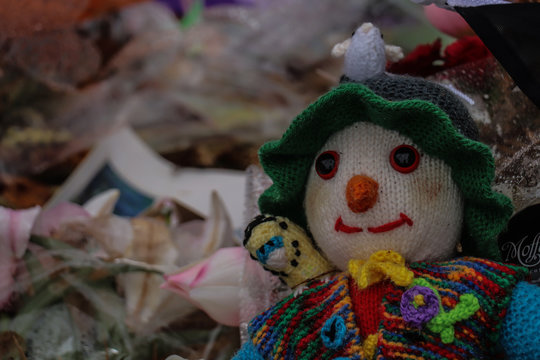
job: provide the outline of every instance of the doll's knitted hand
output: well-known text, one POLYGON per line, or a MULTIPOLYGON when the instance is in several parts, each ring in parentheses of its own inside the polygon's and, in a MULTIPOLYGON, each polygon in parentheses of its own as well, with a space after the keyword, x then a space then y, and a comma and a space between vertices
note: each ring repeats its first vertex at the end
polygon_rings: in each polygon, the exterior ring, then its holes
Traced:
POLYGON ((267 215, 259 215, 246 227, 244 245, 249 252, 252 258, 260 262, 264 269, 281 278, 289 287, 293 288, 301 283, 332 271, 333 267, 328 262, 315 248, 312 240, 301 227, 284 217, 267 215))

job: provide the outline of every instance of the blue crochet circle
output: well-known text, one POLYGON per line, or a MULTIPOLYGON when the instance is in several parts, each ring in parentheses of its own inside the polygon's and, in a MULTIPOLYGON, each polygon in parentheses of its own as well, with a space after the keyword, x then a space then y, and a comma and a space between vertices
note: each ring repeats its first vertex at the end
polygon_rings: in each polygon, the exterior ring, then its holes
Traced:
POLYGON ((320 335, 323 343, 327 348, 335 350, 339 349, 344 344, 347 330, 345 322, 343 318, 338 315, 335 315, 328 319, 325 323, 321 331, 320 335))

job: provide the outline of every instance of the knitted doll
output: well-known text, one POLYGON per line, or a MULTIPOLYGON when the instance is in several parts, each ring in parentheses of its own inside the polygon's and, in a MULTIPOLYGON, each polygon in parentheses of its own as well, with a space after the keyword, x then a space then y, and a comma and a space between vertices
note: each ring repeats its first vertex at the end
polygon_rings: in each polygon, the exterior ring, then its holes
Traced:
MULTIPOLYGON (((477 141, 477 130, 468 112, 456 95, 444 87, 421 79, 385 74, 383 70, 357 76, 346 68, 341 84, 320 98, 297 117, 280 140, 264 144, 259 153, 262 166, 274 183, 260 198, 259 205, 262 213, 285 217, 311 234, 315 249, 340 271, 328 277, 326 266, 306 277, 302 291, 296 291, 252 320, 248 328, 249 338, 234 359, 491 359, 503 354, 515 359, 534 359, 540 356, 540 288, 525 282, 526 271, 520 267, 499 263, 496 236, 504 227, 512 212, 510 200, 490 189, 494 174, 493 158, 488 148, 477 141)), ((297 256, 296 262, 321 262, 307 254, 297 256)), ((250 253, 260 261, 257 250, 266 243, 260 240, 250 253)), ((263 247, 266 260, 279 247, 263 247)), ((247 229, 253 233, 262 223, 260 218, 247 229)), ((264 232, 267 240, 277 235, 278 227, 275 232, 264 232)), ((369 26, 364 35, 374 30, 369 26)))
POLYGON ((313 245, 312 240, 303 229, 286 218, 279 217, 259 215, 247 227, 243 244, 249 252, 251 257, 261 263, 264 269, 281 278, 283 282, 293 289, 303 284, 308 280, 334 272, 334 268, 318 251, 313 245))

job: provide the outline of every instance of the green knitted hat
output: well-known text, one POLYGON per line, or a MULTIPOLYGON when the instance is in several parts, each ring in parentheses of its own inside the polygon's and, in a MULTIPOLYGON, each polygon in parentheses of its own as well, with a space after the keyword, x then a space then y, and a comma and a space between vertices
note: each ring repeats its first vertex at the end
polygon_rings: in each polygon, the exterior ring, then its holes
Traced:
MULTIPOLYGON (((463 111, 454 113, 450 105, 463 106, 455 96, 440 86, 430 83, 438 94, 436 99, 424 96, 418 93, 418 89, 403 95, 407 100, 390 101, 378 95, 365 85, 358 83, 344 83, 318 99, 295 118, 281 139, 264 144, 259 151, 260 161, 265 171, 273 181, 273 185, 260 196, 259 205, 262 213, 284 216, 307 229, 303 205, 308 174, 318 152, 332 134, 356 122, 366 121, 390 130, 394 130, 408 137, 427 154, 443 160, 452 170, 452 179, 461 190, 464 200, 464 224, 461 242, 464 254, 495 259, 500 258, 496 237, 504 228, 512 212, 512 205, 508 198, 492 190, 491 186, 494 176, 494 160, 488 147, 463 135, 471 136, 468 121, 463 121, 463 111), (442 98, 445 104, 440 106, 442 98)), ((387 95, 381 88, 374 85, 376 92, 387 95)), ((392 80, 410 81, 399 76, 392 80)), ((423 86, 420 93, 427 93, 423 86)), ((384 96, 393 100, 391 96, 384 96)))

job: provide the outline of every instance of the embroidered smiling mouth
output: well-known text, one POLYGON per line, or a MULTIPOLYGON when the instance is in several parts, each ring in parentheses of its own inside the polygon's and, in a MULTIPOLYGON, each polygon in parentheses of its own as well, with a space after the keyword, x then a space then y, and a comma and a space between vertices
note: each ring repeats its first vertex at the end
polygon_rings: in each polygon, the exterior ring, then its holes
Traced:
MULTIPOLYGON (((375 227, 368 227, 366 231, 373 233, 380 233, 390 231, 399 227, 405 224, 409 226, 413 226, 413 221, 409 217, 403 213, 399 214, 400 219, 375 227)), ((336 221, 335 225, 335 229, 337 232, 352 233, 356 233, 361 232, 364 230, 360 227, 349 226, 345 224, 340 216, 336 221)))

